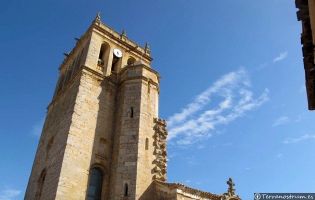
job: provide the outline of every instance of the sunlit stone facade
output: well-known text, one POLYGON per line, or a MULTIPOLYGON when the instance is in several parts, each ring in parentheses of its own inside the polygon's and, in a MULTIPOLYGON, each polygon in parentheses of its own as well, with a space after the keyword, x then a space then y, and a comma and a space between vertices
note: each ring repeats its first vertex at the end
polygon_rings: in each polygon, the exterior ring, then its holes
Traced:
POLYGON ((167 135, 166 122, 158 117, 159 86, 160 80, 158 72, 151 68, 150 48, 147 44, 143 48, 127 38, 126 32, 118 33, 102 23, 99 14, 86 32, 77 42, 72 51, 68 53, 60 67, 59 78, 52 101, 49 105, 47 114, 25 196, 25 200, 85 200, 126 200, 145 199, 149 200, 180 199, 239 199, 234 192, 233 183, 230 183, 229 192, 222 195, 216 195, 198 190, 179 184, 166 183, 166 167, 167 162, 166 143, 167 135))

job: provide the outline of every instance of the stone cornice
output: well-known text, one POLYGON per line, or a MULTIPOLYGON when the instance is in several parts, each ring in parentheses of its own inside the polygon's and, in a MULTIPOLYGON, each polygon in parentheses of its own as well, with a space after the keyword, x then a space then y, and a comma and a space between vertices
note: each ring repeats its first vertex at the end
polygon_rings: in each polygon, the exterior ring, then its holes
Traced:
POLYGON ((52 106, 63 94, 64 96, 65 91, 75 82, 75 80, 81 77, 81 75, 86 74, 91 74, 97 79, 101 81, 105 79, 107 79, 112 82, 110 79, 102 75, 101 73, 94 70, 86 66, 81 66, 80 69, 73 77, 65 86, 65 87, 54 96, 52 102, 48 105, 47 109, 49 110, 50 106, 52 106))
POLYGON ((91 34, 90 31, 90 27, 77 41, 75 45, 69 53, 68 56, 66 56, 60 65, 59 70, 60 70, 67 64, 69 60, 73 59, 74 55, 77 50, 82 44, 84 40, 88 38, 91 34))
POLYGON ((136 53, 141 57, 147 59, 150 63, 153 59, 148 52, 147 54, 144 48, 143 48, 135 42, 131 40, 125 36, 123 36, 107 25, 102 22, 97 23, 94 20, 88 29, 78 40, 73 48, 69 53, 68 56, 65 57, 63 61, 60 65, 59 69, 60 71, 71 58, 72 60, 75 53, 78 48, 83 42, 86 39, 90 36, 94 29, 97 30, 106 35, 110 38, 125 46, 126 48, 127 49, 136 53))
POLYGON ((129 69, 138 68, 143 68, 155 74, 158 78, 159 81, 161 77, 160 76, 158 72, 150 67, 146 66, 148 65, 142 64, 134 64, 136 65, 132 65, 126 66, 122 69, 121 70, 119 73, 125 73, 123 72, 129 69))
POLYGON ((157 75, 159 81, 159 76, 158 72, 157 72, 151 68, 143 64, 138 64, 140 65, 127 66, 122 69, 119 73, 110 75, 111 76, 105 76, 100 72, 84 65, 80 67, 80 69, 74 76, 65 86, 65 87, 54 96, 52 102, 48 105, 47 109, 49 110, 49 109, 60 97, 60 96, 64 95, 65 91, 69 88, 78 77, 82 77, 80 76, 84 74, 94 75, 92 76, 100 81, 101 81, 105 80, 112 84, 116 85, 119 87, 124 84, 128 81, 141 79, 142 80, 148 82, 153 85, 155 85, 159 92, 159 83, 155 82, 151 79, 148 78, 144 76, 136 76, 125 78, 122 81, 120 78, 121 76, 126 70, 136 68, 144 68, 149 71, 157 75))
POLYGON ((55 94, 55 95, 50 103, 47 107, 48 113, 49 111, 51 106, 53 106, 58 100, 60 98, 64 95, 65 95, 65 91, 69 89, 68 88, 72 86, 72 85, 75 81, 77 79, 81 77, 81 75, 82 71, 80 69, 73 77, 70 81, 69 79, 69 81, 64 88, 55 94))
POLYGON ((90 29, 92 30, 93 28, 97 30, 106 35, 112 39, 122 44, 130 50, 135 52, 149 61, 151 61, 154 59, 149 55, 151 54, 146 53, 144 48, 143 48, 135 42, 129 39, 125 36, 123 36, 117 32, 113 29, 101 22, 99 23, 92 22, 90 29))
POLYGON ((94 75, 95 77, 96 78, 100 80, 106 79, 105 78, 105 77, 102 73, 92 69, 86 66, 82 66, 82 72, 84 73, 88 72, 94 75))
POLYGON ((131 69, 135 67, 142 67, 157 75, 159 79, 159 75, 158 72, 157 72, 149 67, 148 67, 144 65, 138 65, 134 66, 127 66, 122 69, 118 74, 115 74, 116 78, 120 81, 114 82, 112 77, 113 75, 113 74, 110 76, 105 76, 99 72, 90 68, 86 66, 82 66, 82 70, 85 70, 95 75, 98 79, 103 80, 105 79, 114 84, 122 85, 123 84, 127 81, 133 80, 137 80, 141 79, 145 81, 150 81, 150 84, 155 85, 158 89, 159 87, 159 83, 154 82, 153 80, 148 78, 144 76, 139 76, 129 77, 122 80, 119 80, 121 76, 126 70, 131 69))
POLYGON ((159 85, 158 84, 154 82, 150 79, 146 78, 148 77, 142 76, 136 76, 128 78, 127 78, 119 82, 119 85, 123 85, 124 84, 128 81, 135 80, 140 80, 140 79, 147 82, 151 81, 150 84, 155 85, 158 89, 159 85))

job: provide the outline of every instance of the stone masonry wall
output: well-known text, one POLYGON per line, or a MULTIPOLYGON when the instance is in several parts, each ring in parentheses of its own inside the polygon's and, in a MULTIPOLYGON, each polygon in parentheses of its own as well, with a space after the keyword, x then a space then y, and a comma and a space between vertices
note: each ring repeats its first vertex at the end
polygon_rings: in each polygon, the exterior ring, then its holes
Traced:
POLYGON ((137 81, 131 81, 120 86, 119 90, 119 94, 117 98, 118 103, 116 121, 115 126, 115 130, 113 160, 111 178, 111 199, 121 199, 124 195, 124 184, 128 184, 128 195, 129 199, 134 199, 135 195, 136 179, 137 146, 139 124, 139 109, 140 99, 138 98, 141 94, 141 82, 137 81), (131 106, 133 110, 133 117, 131 117, 131 106))
MULTIPOLYGON (((56 199, 79 200, 84 200, 86 196, 87 185, 90 167, 96 164, 100 165, 104 172, 106 174, 105 170, 109 168, 110 147, 112 124, 112 106, 113 100, 110 98, 106 98, 106 85, 102 85, 102 79, 94 74, 84 70, 80 81, 80 85, 76 101, 72 118, 72 123, 70 129, 62 167, 57 192, 56 199)), ((110 178, 105 174, 105 183, 110 178)), ((106 188, 106 183, 102 185, 106 188)), ((104 188, 104 192, 109 189, 104 188)))
POLYGON ((132 66, 134 67, 129 67, 123 71, 119 78, 120 84, 117 99, 117 112, 114 135, 113 155, 111 184, 111 199, 126 199, 130 200, 139 199, 152 182, 153 156, 153 137, 154 133, 153 124, 153 119, 157 116, 158 90, 156 85, 147 82, 151 80, 150 75, 157 83, 157 77, 151 73, 149 76, 145 74, 147 70, 142 66, 132 66), (129 192, 127 197, 124 196, 124 185, 128 183, 128 188, 129 192))
POLYGON ((71 86, 66 88, 65 92, 60 95, 49 108, 46 121, 36 155, 32 172, 26 194, 25 199, 34 200, 40 174, 44 169, 48 170, 42 192, 45 196, 45 200, 56 199, 72 199, 76 200, 80 199, 85 200, 86 194, 89 171, 91 167, 96 166, 100 167, 104 173, 103 196, 107 196, 109 192, 110 161, 111 157, 112 143, 113 118, 115 107, 116 86, 109 82, 87 71, 83 71, 82 76, 80 74, 71 86))
POLYGON ((45 168, 47 172, 45 180, 42 191, 42 199, 45 198, 45 200, 54 200, 59 180, 60 172, 63 161, 65 147, 71 122, 71 119, 74 107, 76 97, 79 85, 79 80, 77 77, 72 84, 71 83, 67 89, 66 87, 67 92, 62 94, 53 102, 51 104, 48 109, 47 115, 38 147, 33 166, 26 192, 25 200, 35 200, 35 195, 38 190, 38 182, 40 175, 45 168))
POLYGON ((104 180, 102 186, 103 186, 102 190, 102 194, 103 198, 108 200, 109 196, 110 174, 112 154, 113 137, 114 129, 114 123, 116 99, 116 92, 117 86, 107 79, 104 79, 101 84, 102 91, 98 97, 99 101, 99 109, 97 118, 96 122, 95 137, 93 147, 93 151, 91 165, 90 169, 95 166, 103 169, 104 180))
POLYGON ((143 80, 142 81, 141 95, 140 120, 140 125, 138 143, 138 151, 137 174, 136 182, 137 184, 136 199, 139 199, 145 192, 153 181, 153 177, 154 159, 155 159, 154 152, 154 133, 155 135, 154 126, 154 119, 158 117, 158 97, 159 93, 157 76, 153 73, 142 67, 141 75, 147 79, 143 80))

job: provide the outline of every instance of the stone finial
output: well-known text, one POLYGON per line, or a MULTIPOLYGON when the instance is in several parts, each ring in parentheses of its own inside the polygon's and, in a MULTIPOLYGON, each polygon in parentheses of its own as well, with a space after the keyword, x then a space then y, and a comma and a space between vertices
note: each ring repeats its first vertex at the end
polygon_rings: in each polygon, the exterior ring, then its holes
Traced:
POLYGON ((100 23, 101 21, 101 14, 102 13, 98 12, 94 20, 95 23, 100 23))
POLYGON ((146 41, 145 45, 145 49, 144 47, 145 53, 146 53, 150 54, 151 52, 151 50, 149 45, 146 41))
POLYGON ((230 196, 234 196, 235 194, 235 188, 234 187, 235 185, 232 179, 233 178, 229 178, 227 182, 228 186, 229 186, 228 189, 228 193, 230 196))
POLYGON ((241 200, 241 198, 237 195, 236 195, 234 186, 235 186, 234 182, 233 182, 232 178, 229 178, 227 182, 226 182, 228 185, 228 190, 227 192, 223 194, 221 199, 224 200, 230 200, 232 199, 235 200, 233 199, 237 200, 241 200))
POLYGON ((127 35, 126 31, 124 30, 126 29, 123 29, 121 35, 126 37, 127 35))

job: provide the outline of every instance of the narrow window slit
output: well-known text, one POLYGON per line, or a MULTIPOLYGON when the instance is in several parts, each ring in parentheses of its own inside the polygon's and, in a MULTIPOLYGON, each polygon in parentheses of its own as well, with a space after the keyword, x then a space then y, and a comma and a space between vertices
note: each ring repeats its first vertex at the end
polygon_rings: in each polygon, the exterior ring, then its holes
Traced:
POLYGON ((126 198, 129 194, 127 193, 129 193, 128 189, 128 185, 126 182, 124 185, 124 195, 126 198))
POLYGON ((149 146, 149 140, 150 139, 146 138, 145 143, 145 150, 148 150, 149 146))
POLYGON ((132 106, 130 109, 130 118, 133 118, 134 116, 134 110, 132 106))

